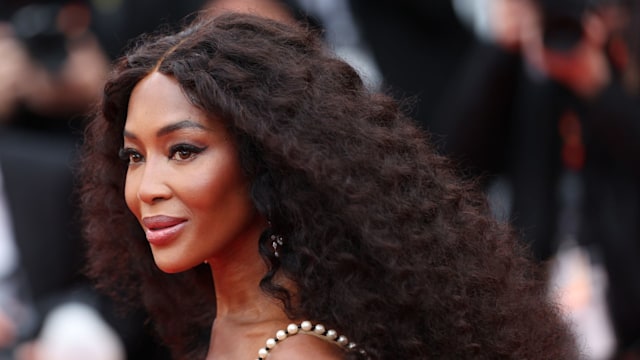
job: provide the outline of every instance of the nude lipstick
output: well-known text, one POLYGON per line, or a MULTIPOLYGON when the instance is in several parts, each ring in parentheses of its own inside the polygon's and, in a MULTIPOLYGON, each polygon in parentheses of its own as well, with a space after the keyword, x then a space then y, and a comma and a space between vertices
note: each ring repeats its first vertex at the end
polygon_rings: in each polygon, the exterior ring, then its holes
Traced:
POLYGON ((162 215, 156 215, 158 216, 145 217, 142 219, 142 223, 145 229, 147 240, 153 245, 159 246, 166 245, 175 239, 185 226, 186 224, 186 219, 178 218, 162 215))

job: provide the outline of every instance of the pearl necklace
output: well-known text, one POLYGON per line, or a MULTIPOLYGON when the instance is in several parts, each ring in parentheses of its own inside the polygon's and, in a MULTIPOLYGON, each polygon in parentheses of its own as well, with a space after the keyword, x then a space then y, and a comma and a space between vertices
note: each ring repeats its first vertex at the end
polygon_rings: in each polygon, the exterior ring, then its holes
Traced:
MULTIPOLYGON (((266 342, 266 346, 262 348, 258 351, 258 356, 257 360, 265 360, 271 350, 280 342, 299 333, 313 335, 335 344, 346 350, 353 350, 358 346, 354 343, 349 341, 347 337, 339 334, 334 330, 332 329, 327 330, 324 325, 320 324, 313 325, 310 321, 303 321, 298 325, 292 323, 287 326, 286 330, 278 330, 274 338, 269 338, 266 342)), ((364 349, 359 351, 364 354, 364 349)))

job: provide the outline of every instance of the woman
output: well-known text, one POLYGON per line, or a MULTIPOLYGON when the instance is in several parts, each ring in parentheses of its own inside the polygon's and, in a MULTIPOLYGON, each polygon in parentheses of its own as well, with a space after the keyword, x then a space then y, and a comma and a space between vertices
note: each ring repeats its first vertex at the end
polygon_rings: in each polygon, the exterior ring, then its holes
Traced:
POLYGON ((249 15, 228 14, 210 20, 203 16, 178 34, 145 38, 118 62, 106 86, 101 110, 87 128, 82 174, 87 238, 89 242, 90 274, 106 289, 132 303, 142 302, 151 315, 159 335, 179 359, 311 358, 315 359, 484 358, 575 359, 574 345, 555 307, 547 301, 543 279, 507 228, 492 220, 483 197, 469 184, 457 179, 447 160, 435 154, 425 137, 389 97, 367 91, 355 70, 328 53, 315 33, 249 15), (280 330, 281 341, 265 343, 280 330))

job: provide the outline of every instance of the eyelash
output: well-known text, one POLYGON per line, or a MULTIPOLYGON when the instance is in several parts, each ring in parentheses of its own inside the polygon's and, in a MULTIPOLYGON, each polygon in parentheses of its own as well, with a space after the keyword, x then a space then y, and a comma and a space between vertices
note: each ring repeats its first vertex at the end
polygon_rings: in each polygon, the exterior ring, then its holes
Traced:
MULTIPOLYGON (((204 151, 207 147, 199 147, 194 145, 188 144, 176 144, 178 145, 171 146, 169 150, 168 158, 178 161, 187 161, 193 159, 197 155, 204 151), (176 155, 180 153, 187 156, 183 158, 176 158, 176 155)), ((124 161, 130 164, 142 162, 144 158, 138 151, 132 148, 121 148, 118 153, 119 158, 124 161)))
POLYGON ((178 144, 171 147, 169 153, 169 158, 179 161, 186 161, 191 159, 202 152, 207 148, 205 147, 199 147, 194 145, 188 144, 178 144), (187 158, 178 159, 174 157, 179 153, 186 153, 188 154, 187 158))
POLYGON ((142 158, 142 155, 138 152, 132 148, 121 148, 118 153, 118 157, 122 160, 130 164, 138 162, 142 160, 136 161, 132 161, 133 157, 137 157, 142 158))

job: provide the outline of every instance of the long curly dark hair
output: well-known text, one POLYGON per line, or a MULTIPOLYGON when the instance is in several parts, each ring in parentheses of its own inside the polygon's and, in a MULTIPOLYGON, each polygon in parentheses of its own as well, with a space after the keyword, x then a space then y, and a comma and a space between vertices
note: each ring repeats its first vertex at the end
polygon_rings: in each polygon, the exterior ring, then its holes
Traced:
POLYGON ((389 96, 367 90, 356 71, 327 50, 318 34, 303 27, 288 26, 250 15, 230 14, 211 19, 201 16, 178 34, 144 37, 117 63, 105 87, 103 105, 87 128, 81 171, 85 232, 88 243, 89 273, 102 288, 130 303, 142 303, 149 312, 160 337, 172 348, 175 358, 204 358, 216 307, 210 271, 203 266, 178 274, 166 274, 157 269, 142 231, 125 204, 123 192, 126 166, 118 157, 130 94, 136 84, 154 70, 176 78, 190 102, 207 113, 224 119, 237 141, 242 165, 252 184, 251 195, 257 209, 272 222, 272 228, 286 239, 277 259, 270 250, 269 234, 265 233, 255 244, 269 270, 260 284, 264 292, 280 300, 290 318, 307 318, 334 327, 356 342, 373 359, 498 359, 576 359, 575 346, 556 307, 548 300, 543 273, 532 263, 509 227, 493 220, 483 196, 471 182, 459 180, 448 160, 435 152, 427 137, 389 96), (279 272, 296 285, 296 300, 272 278, 279 272))

